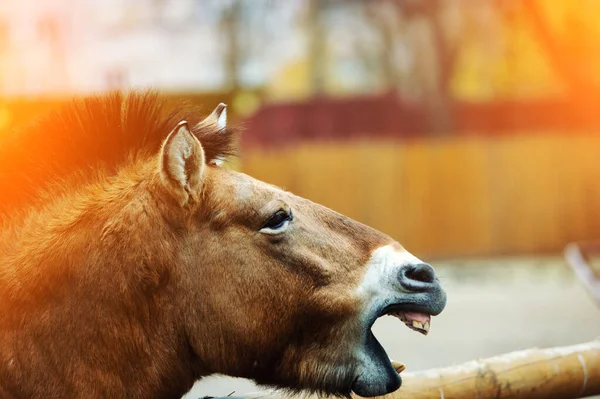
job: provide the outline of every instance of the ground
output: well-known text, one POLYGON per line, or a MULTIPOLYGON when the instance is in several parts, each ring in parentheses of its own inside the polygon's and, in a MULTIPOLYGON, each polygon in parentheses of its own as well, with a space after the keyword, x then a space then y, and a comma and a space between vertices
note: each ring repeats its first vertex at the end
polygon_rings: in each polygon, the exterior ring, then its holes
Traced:
MULTIPOLYGON (((426 337, 408 329, 397 319, 388 316, 379 320, 373 330, 390 357, 407 364, 407 372, 455 364, 482 357, 487 357, 531 347, 549 347, 582 343, 600 336, 600 307, 595 304, 565 263, 562 257, 509 258, 477 260, 457 260, 433 262, 448 293, 448 306, 440 316, 432 318, 431 333, 426 337)), ((197 398, 203 396, 225 396, 233 392, 238 397, 261 391, 251 381, 221 377, 209 377, 196 384, 185 399, 197 398)))

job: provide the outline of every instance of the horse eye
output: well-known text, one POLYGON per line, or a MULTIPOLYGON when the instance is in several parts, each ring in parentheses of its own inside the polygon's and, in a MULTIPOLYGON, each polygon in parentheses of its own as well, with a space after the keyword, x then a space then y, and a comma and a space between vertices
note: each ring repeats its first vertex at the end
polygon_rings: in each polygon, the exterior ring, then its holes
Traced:
POLYGON ((272 215, 263 227, 268 229, 275 230, 281 228, 287 222, 292 220, 292 216, 283 210, 279 210, 272 215))

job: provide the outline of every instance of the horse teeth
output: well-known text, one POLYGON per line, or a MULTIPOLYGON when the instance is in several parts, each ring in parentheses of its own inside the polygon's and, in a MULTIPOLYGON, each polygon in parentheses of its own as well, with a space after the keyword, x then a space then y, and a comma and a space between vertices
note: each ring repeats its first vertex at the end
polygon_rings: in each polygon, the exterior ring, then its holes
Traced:
POLYGON ((430 327, 430 323, 428 322, 426 322, 423 326, 423 330, 427 332, 429 331, 430 327))
POLYGON ((393 367, 396 371, 398 373, 400 373, 406 369, 406 366, 403 364, 397 361, 393 360, 391 360, 391 363, 393 367))
POLYGON ((412 326, 415 328, 423 330, 424 329, 422 323, 418 321, 414 320, 412 322, 412 326))

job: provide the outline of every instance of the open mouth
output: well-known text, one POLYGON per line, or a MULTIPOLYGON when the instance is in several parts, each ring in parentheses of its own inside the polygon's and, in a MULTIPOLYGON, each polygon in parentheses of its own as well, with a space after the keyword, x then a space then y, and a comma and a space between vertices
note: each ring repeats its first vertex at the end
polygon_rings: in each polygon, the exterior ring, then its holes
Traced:
MULTIPOLYGON (((431 315, 428 313, 402 310, 399 306, 390 306, 383 310, 380 316, 392 316, 397 318, 404 323, 407 327, 424 335, 427 335, 430 329, 431 323, 431 315)), ((405 370, 406 366, 402 363, 392 359, 390 359, 391 364, 395 371, 399 374, 405 370)))
POLYGON ((398 389, 402 383, 401 373, 407 368, 400 362, 390 359, 385 350, 373 333, 372 328, 378 318, 385 316, 392 316, 397 318, 410 329, 427 336, 431 326, 431 317, 440 314, 446 305, 446 294, 441 288, 437 286, 427 292, 420 292, 403 295, 397 295, 393 302, 388 300, 382 304, 373 304, 367 312, 364 327, 364 339, 361 351, 360 365, 357 378, 352 387, 352 391, 361 397, 369 397, 385 395, 398 389))
POLYGON ((394 316, 403 322, 407 327, 424 335, 427 335, 430 329, 431 321, 431 315, 426 313, 414 312, 407 312, 399 310, 392 310, 383 314, 385 315, 394 316))
MULTIPOLYGON (((432 314, 428 313, 427 310, 421 309, 417 310, 413 309, 408 310, 406 305, 398 304, 394 304, 388 306, 381 310, 377 318, 385 316, 392 316, 398 319, 410 329, 420 333, 424 335, 428 335, 431 325, 431 318, 432 314)), ((403 363, 390 359, 391 364, 395 371, 399 374, 407 368, 403 363)))
POLYGON ((432 301, 421 303, 393 303, 373 313, 367 325, 365 340, 363 349, 365 356, 362 360, 359 376, 353 385, 352 390, 360 396, 365 397, 380 396, 394 391, 400 387, 402 382, 401 374, 406 368, 403 363, 390 359, 385 350, 378 341, 371 330, 377 319, 384 316, 392 316, 397 318, 409 328, 424 335, 428 334, 431 324, 431 316, 439 314, 445 303, 445 296, 440 302, 432 301))

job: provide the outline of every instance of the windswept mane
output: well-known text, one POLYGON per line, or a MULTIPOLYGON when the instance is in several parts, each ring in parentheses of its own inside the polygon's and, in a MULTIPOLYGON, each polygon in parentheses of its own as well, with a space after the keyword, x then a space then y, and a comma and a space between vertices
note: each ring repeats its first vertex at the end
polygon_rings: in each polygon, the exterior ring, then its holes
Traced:
POLYGON ((62 108, 34 122, 26 128, 13 131, 0 140, 0 220, 13 211, 31 204, 39 192, 46 189, 54 183, 77 173, 90 177, 100 166, 111 174, 127 160, 139 153, 156 152, 165 136, 182 120, 187 120, 202 143, 207 162, 236 153, 235 132, 229 128, 217 131, 213 128, 201 128, 196 125, 205 117, 194 107, 186 103, 181 103, 171 106, 154 91, 126 93, 117 92, 73 100, 62 108))

